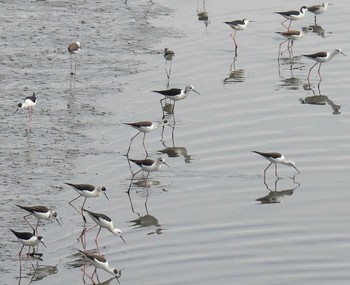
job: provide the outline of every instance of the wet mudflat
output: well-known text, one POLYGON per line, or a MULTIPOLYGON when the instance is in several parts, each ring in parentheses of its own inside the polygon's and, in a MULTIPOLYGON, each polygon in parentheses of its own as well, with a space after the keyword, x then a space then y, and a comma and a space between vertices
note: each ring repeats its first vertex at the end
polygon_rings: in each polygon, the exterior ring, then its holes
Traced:
MULTIPOLYGON (((2 284, 35 284, 83 283, 82 260, 76 249, 83 247, 78 240, 83 224, 82 218, 67 203, 78 195, 62 182, 87 183, 106 186, 109 201, 103 197, 87 199, 86 209, 107 214, 123 232, 126 244, 106 230, 101 230, 98 246, 112 266, 122 269, 120 284, 173 284, 184 283, 203 284, 239 282, 245 284, 328 284, 332 282, 347 284, 349 277, 349 220, 349 104, 349 58, 339 55, 321 67, 321 82, 315 67, 307 83, 307 70, 315 63, 299 55, 338 48, 350 55, 349 29, 346 23, 350 7, 346 1, 337 2, 318 18, 318 29, 323 28, 321 36, 312 31, 294 44, 292 60, 286 52, 278 62, 278 48, 283 39, 273 32, 282 31, 281 18, 271 12, 297 8, 303 4, 266 2, 246 1, 242 6, 225 1, 190 1, 156 1, 152 4, 145 0, 129 0, 127 5, 113 1, 90 2, 86 1, 43 1, 2 3, 2 54, 0 78, 1 90, 1 211, 2 284), (169 86, 182 88, 192 83, 201 95, 192 93, 185 100, 176 103, 176 124, 147 134, 145 144, 150 157, 154 159, 161 153, 169 165, 150 175, 148 196, 142 179, 131 187, 130 196, 125 193, 130 185, 131 171, 125 154, 131 137, 137 132, 121 123, 143 120, 161 120, 162 113, 159 101, 162 97, 150 91, 165 89, 168 82, 164 68, 162 52, 166 46, 176 51, 176 56, 172 64, 169 86), (30 231, 22 217, 26 214, 15 205, 45 204, 58 212, 62 228, 54 221, 44 221, 39 230, 48 248, 39 248, 44 254, 35 275, 29 262, 24 258, 20 280, 18 253, 20 245, 8 228, 30 231), (278 167, 281 179, 277 180, 271 167, 264 182, 262 174, 269 162, 251 151, 280 151, 295 162, 301 173, 297 175, 294 169, 283 165, 278 167), (21 109, 15 116, 16 104, 35 91, 39 99, 33 115, 32 132, 27 132, 27 112, 21 109), (230 27, 223 22, 247 17, 253 21, 245 31, 237 31, 238 55, 235 59, 230 27), (78 39, 82 44, 76 75, 70 76, 68 44, 78 39), (196 14, 205 8, 210 19, 201 22, 196 14)), ((145 156, 140 136, 135 139, 129 157, 142 160, 145 156)), ((313 14, 306 14, 304 19, 291 24, 296 29, 314 24, 313 14)), ((118 284, 109 274, 101 271, 98 276, 102 284, 118 284)), ((97 229, 87 233, 87 249, 94 249, 97 229)), ((83 202, 82 198, 74 202, 77 207, 83 202)), ((135 165, 131 165, 132 171, 140 169, 135 165)), ((88 226, 94 223, 87 217, 88 226)), ((92 282, 85 276, 88 285, 92 282)))

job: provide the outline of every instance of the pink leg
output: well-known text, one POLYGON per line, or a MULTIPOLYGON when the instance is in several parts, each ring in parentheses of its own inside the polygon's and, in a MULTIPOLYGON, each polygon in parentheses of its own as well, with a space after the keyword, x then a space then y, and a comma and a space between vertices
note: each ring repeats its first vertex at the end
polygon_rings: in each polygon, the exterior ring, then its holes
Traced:
POLYGON ((279 55, 281 55, 287 50, 285 50, 281 52, 281 47, 285 42, 290 41, 288 39, 284 41, 279 45, 279 55))
POLYGON ((168 80, 170 77, 170 72, 168 72, 167 67, 167 60, 165 60, 165 69, 168 80))
POLYGON ((40 219, 38 219, 35 230, 35 234, 39 235, 38 234, 38 233, 37 229, 40 221, 40 219))
POLYGON ((238 47, 235 39, 236 35, 236 31, 235 29, 233 33, 231 33, 231 38, 233 39, 235 46, 236 50, 237 48, 238 47))
POLYGON ((264 171, 264 178, 266 176, 266 172, 268 168, 272 165, 272 161, 264 171))
POLYGON ((100 255, 100 251, 98 245, 98 237, 100 233, 101 229, 101 227, 100 227, 96 236, 95 241, 96 246, 99 253, 100 255))
POLYGON ((147 190, 148 193, 148 187, 149 189, 147 182, 149 176, 149 172, 148 172, 146 177, 144 181, 145 185, 145 187, 147 190))
POLYGON ((173 104, 172 112, 173 116, 174 126, 176 123, 174 110, 175 110, 175 105, 176 101, 174 101, 173 104))
POLYGON ((81 233, 77 240, 80 241, 81 241, 82 245, 85 251, 86 247, 86 235, 85 237, 86 232, 86 228, 84 228, 81 233))
POLYGON ((22 268, 21 265, 21 254, 24 247, 24 245, 23 245, 19 253, 20 269, 20 272, 22 268))
POLYGON ((168 79, 170 79, 171 71, 172 61, 171 59, 170 63, 168 77, 168 79))
POLYGON ((127 157, 130 151, 131 145, 134 139, 135 138, 142 132, 138 132, 136 135, 131 138, 128 150, 126 155, 127 157))
POLYGON ((140 170, 138 171, 132 175, 131 181, 127 192, 129 195, 131 187, 131 186, 135 176, 143 170, 140 170))
POLYGON ((95 274, 97 270, 97 268, 94 269, 96 270, 94 270, 92 276, 91 274, 90 280, 94 283, 92 284, 96 284, 93 279, 93 277, 95 274))
POLYGON ((320 78, 322 81, 321 73, 320 75, 321 64, 322 64, 320 61, 318 72, 320 78))
POLYGON ((87 199, 87 197, 85 197, 84 201, 81 207, 81 211, 80 212, 83 218, 84 224, 86 223, 86 219, 83 212, 84 206, 87 199))
POLYGON ((35 229, 33 227, 29 222, 27 219, 28 216, 31 216, 31 214, 29 214, 23 217, 29 226, 33 229, 33 230, 35 234, 35 229))
POLYGON ((144 142, 146 133, 144 133, 142 143, 147 156, 148 156, 148 153, 145 146, 144 142))
POLYGON ((289 20, 287 19, 285 19, 285 20, 281 22, 281 24, 284 28, 288 29, 289 28, 284 25, 284 23, 289 20))
POLYGON ((275 164, 275 175, 279 178, 278 174, 277 173, 277 164, 275 164))
POLYGON ((83 273, 83 284, 86 284, 85 277, 85 275, 87 275, 85 271, 85 266, 84 266, 81 268, 80 269, 83 273))
MULTIPOLYGON (((70 201, 69 204, 79 213, 83 216, 84 221, 86 224, 86 220, 83 214, 82 214, 82 210, 79 211, 79 210, 71 203, 82 196, 80 194, 79 196, 70 201)), ((85 199, 82 207, 83 207, 87 198, 86 196, 85 199)))
POLYGON ((307 79, 308 79, 309 82, 309 77, 312 69, 319 63, 317 61, 310 69, 308 75, 307 79))
MULTIPOLYGON (((35 267, 31 259, 30 254, 28 254, 28 258, 33 268, 34 270, 35 268, 35 267)), ((29 246, 29 248, 30 248, 30 247, 29 246)), ((34 248, 33 249, 34 251, 34 248)))
POLYGON ((165 115, 163 105, 163 101, 167 98, 164 98, 160 100, 161 108, 163 115, 162 119, 166 118, 165 117, 165 115))
POLYGON ((294 56, 293 52, 293 48, 294 42, 295 41, 291 40, 290 49, 290 56, 293 57, 294 56))

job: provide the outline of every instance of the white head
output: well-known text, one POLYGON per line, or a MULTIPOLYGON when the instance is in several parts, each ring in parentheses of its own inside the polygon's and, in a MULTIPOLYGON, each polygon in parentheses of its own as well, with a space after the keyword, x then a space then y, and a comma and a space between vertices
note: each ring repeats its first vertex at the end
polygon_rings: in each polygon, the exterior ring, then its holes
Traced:
POLYGON ((59 225, 61 226, 61 225, 58 219, 57 220, 57 216, 58 216, 56 211, 50 210, 49 219, 54 218, 55 218, 59 225))
POLYGON ((302 6, 300 10, 300 11, 303 15, 308 9, 306 6, 302 6))
POLYGON ((199 95, 201 94, 199 93, 198 93, 195 89, 193 85, 188 85, 185 89, 185 93, 190 93, 188 92, 193 91, 199 95))
POLYGON ((50 210, 49 218, 56 218, 57 216, 57 212, 56 211, 50 210))
POLYGON ((44 244, 43 237, 42 236, 38 236, 37 238, 38 242, 37 243, 41 242, 44 246, 46 249, 46 245, 44 244))
MULTIPOLYGON (((109 268, 109 272, 117 278, 117 279, 121 277, 121 270, 118 271, 116 268, 109 268)), ((118 281, 119 283, 119 280, 118 281)))
POLYGON ((116 228, 114 228, 113 230, 112 228, 112 233, 117 236, 118 236, 122 239, 124 243, 126 243, 123 237, 122 236, 122 231, 120 229, 116 228))
POLYGON ((345 56, 347 56, 345 53, 344 54, 340 48, 338 49, 336 49, 335 52, 336 54, 340 53, 344 55, 345 56))
POLYGON ((109 200, 109 199, 106 193, 106 189, 103 185, 102 187, 97 187, 97 191, 100 196, 102 193, 106 196, 107 200, 109 200))
POLYGON ((322 5, 324 8, 326 10, 328 6, 328 2, 323 2, 322 5))
POLYGON ((296 167, 294 162, 292 161, 286 161, 282 164, 288 165, 286 166, 291 166, 292 167, 298 171, 299 174, 300 172, 296 167))
POLYGON ((255 21, 249 20, 246 18, 244 18, 243 21, 246 26, 249 24, 247 23, 253 22, 255 21))
POLYGON ((170 166, 166 163, 164 158, 163 157, 159 157, 157 161, 157 162, 159 165, 164 164, 169 167, 170 166))

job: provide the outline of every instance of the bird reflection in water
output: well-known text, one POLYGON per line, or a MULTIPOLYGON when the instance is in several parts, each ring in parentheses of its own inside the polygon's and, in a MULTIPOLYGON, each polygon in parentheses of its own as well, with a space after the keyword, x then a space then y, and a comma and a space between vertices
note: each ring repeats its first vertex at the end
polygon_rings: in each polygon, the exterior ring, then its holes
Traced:
POLYGON ((244 82, 246 80, 245 71, 244 69, 237 69, 236 66, 237 56, 235 56, 233 61, 230 66, 230 72, 229 76, 224 79, 223 82, 224 85, 227 84, 244 82))
MULTIPOLYGON (((158 150, 159 153, 165 154, 170 158, 184 157, 185 164, 186 163, 191 163, 192 159, 193 161, 192 155, 189 155, 186 147, 179 147, 175 146, 175 126, 177 125, 170 126, 172 129, 171 137, 172 139, 172 145, 168 147, 164 139, 162 142, 162 143, 165 148, 161 150, 158 150)), ((162 131, 162 137, 164 137, 164 133, 162 131)))
POLYGON ((39 266, 38 263, 39 260, 42 261, 44 260, 42 258, 38 256, 33 256, 36 257, 31 259, 36 262, 35 267, 32 263, 33 271, 29 271, 25 273, 21 265, 20 264, 20 268, 18 282, 19 285, 22 284, 30 284, 32 283, 34 279, 39 266), (29 282, 27 283, 27 281, 29 278, 29 282), (25 283, 24 282, 24 280, 26 280, 25 283))
POLYGON ((158 151, 160 152, 167 155, 167 156, 172 158, 179 157, 183 156, 184 158, 185 163, 192 163, 190 162, 194 159, 190 158, 193 156, 187 154, 187 149, 184 147, 178 147, 172 146, 174 147, 167 147, 158 151))
POLYGON ((18 278, 18 285, 28 285, 32 283, 35 277, 36 272, 36 268, 34 271, 35 272, 29 272, 25 274, 27 275, 23 276, 22 271, 22 269, 20 269, 20 274, 18 278), (29 281, 29 282, 27 281, 28 279, 29 281))
POLYGON ((142 178, 136 181, 132 181, 132 185, 135 185, 137 187, 144 188, 148 188, 148 189, 152 187, 152 186, 156 186, 160 185, 160 181, 153 179, 149 179, 146 181, 142 178))
POLYGON ((163 106, 162 110, 164 115, 163 114, 163 118, 170 117, 168 116, 173 116, 174 112, 172 111, 174 110, 173 105, 174 103, 170 100, 166 100, 163 105, 163 106))
POLYGON ((36 266, 33 273, 29 272, 25 275, 27 276, 22 276, 22 272, 20 272, 20 277, 19 275, 18 283, 19 285, 21 284, 31 284, 32 282, 39 281, 51 275, 56 274, 58 273, 58 269, 56 265, 53 266, 49 265, 38 265, 38 260, 42 261, 41 257, 36 260, 36 266), (30 277, 29 283, 25 282, 25 283, 23 281, 25 278, 26 280, 28 276, 28 278, 30 277))
POLYGON ((284 197, 293 195, 295 189, 297 189, 300 185, 300 183, 295 181, 295 175, 292 179, 294 186, 294 187, 287 189, 279 191, 277 189, 277 184, 280 179, 279 178, 275 181, 274 186, 274 190, 270 189, 270 188, 265 180, 264 181, 266 188, 269 192, 268 195, 259 198, 255 200, 258 201, 262 204, 280 203, 284 201, 284 197))
POLYGON ((322 37, 323 38, 327 37, 326 36, 326 31, 322 28, 323 27, 316 24, 314 25, 309 25, 309 28, 311 28, 313 33, 315 33, 317 35, 322 37))
POLYGON ((202 2, 202 6, 200 9, 200 4, 201 0, 198 0, 197 11, 198 20, 201 21, 203 21, 206 28, 209 26, 210 22, 209 18, 208 13, 206 10, 205 3, 206 0, 203 0, 202 2))
POLYGON ((111 280, 117 280, 120 285, 120 280, 122 272, 125 268, 118 270, 115 268, 111 268, 108 262, 103 255, 99 255, 96 251, 92 250, 87 251, 83 251, 77 250, 80 252, 72 254, 73 260, 68 263, 69 267, 74 268, 80 268, 81 272, 83 273, 82 278, 83 284, 86 284, 85 275, 94 283, 91 284, 111 284, 111 280), (108 273, 112 274, 114 276, 106 281, 102 282, 99 280, 99 276, 97 270, 98 269, 102 269, 108 273), (86 272, 86 268, 90 266, 95 267, 95 268, 91 276, 86 272), (95 275, 98 283, 93 280, 95 275))
POLYGON ((56 274, 58 273, 58 269, 56 265, 40 265, 40 267, 37 267, 37 268, 34 275, 32 279, 32 281, 38 281, 43 279, 51 275, 56 274))
POLYGON ((175 52, 167 48, 165 48, 163 54, 163 56, 165 60, 165 70, 167 78, 167 86, 166 88, 168 89, 170 84, 170 80, 171 72, 172 61, 176 55, 175 52), (167 65, 168 61, 170 62, 168 68, 167 65))
MULTIPOLYGON (((95 285, 110 285, 114 284, 114 282, 116 278, 113 277, 103 282, 96 283, 95 285)), ((121 276, 121 270, 118 272, 120 273, 117 279, 117 280, 120 285, 120 281, 119 280, 121 276)))
POLYGON ((294 57, 293 51, 294 41, 302 38, 310 31, 312 31, 312 29, 309 25, 309 27, 303 27, 302 30, 290 30, 282 32, 275 32, 278 34, 284 37, 286 39, 280 43, 279 46, 278 61, 281 55, 282 56, 284 52, 288 51, 289 53, 289 57, 294 57), (284 43, 286 43, 287 41, 287 48, 281 52, 281 48, 284 43))
POLYGON ((294 76, 294 70, 300 70, 301 66, 300 61, 301 57, 299 56, 300 57, 288 58, 280 58, 278 61, 278 70, 281 84, 278 85, 278 87, 282 87, 283 89, 292 90, 298 90, 300 89, 302 85, 302 80, 294 76), (289 76, 290 77, 286 77, 283 73, 282 70, 288 70, 289 76))
POLYGON ((146 211, 146 215, 141 215, 139 212, 135 211, 135 208, 133 202, 131 198, 130 193, 128 195, 132 212, 137 215, 136 219, 129 221, 134 224, 130 225, 136 229, 138 228, 155 227, 155 230, 153 231, 148 232, 147 235, 158 234, 162 234, 163 230, 161 227, 157 218, 149 214, 148 207, 147 208, 148 198, 149 196, 147 191, 147 193, 144 205, 146 211))
POLYGON ((341 114, 340 110, 341 106, 336 104, 325 95, 321 95, 320 85, 321 81, 321 79, 317 85, 318 93, 317 95, 315 91, 311 86, 310 83, 304 85, 304 89, 306 90, 310 90, 314 93, 313 94, 312 96, 308 96, 304 98, 300 98, 299 100, 301 104, 319 105, 323 105, 323 106, 328 104, 331 107, 333 115, 337 115, 341 114))

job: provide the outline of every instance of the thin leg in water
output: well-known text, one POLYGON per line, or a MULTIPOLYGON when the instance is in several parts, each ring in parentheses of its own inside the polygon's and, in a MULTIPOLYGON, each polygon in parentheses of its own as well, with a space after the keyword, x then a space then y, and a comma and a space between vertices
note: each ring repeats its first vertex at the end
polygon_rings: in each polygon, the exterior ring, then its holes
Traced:
POLYGON ((268 168, 272 165, 272 161, 266 168, 264 171, 264 177, 266 177, 266 172, 268 168))
POLYGON ((148 156, 148 153, 146 149, 144 141, 145 141, 145 139, 146 133, 144 133, 142 141, 143 146, 147 156, 148 156))
POLYGON ((131 145, 134 139, 135 138, 142 132, 138 132, 136 135, 131 138, 130 142, 126 156, 128 156, 128 155, 130 151, 131 145))
POLYGON ((320 80, 322 80, 322 78, 320 72, 321 67, 322 63, 323 62, 320 62, 318 72, 320 80))
POLYGON ((277 173, 277 164, 275 164, 275 175, 279 178, 280 178, 277 173))
POLYGON ((309 80, 310 75, 311 71, 318 63, 317 61, 310 69, 308 74, 307 79, 309 80))

